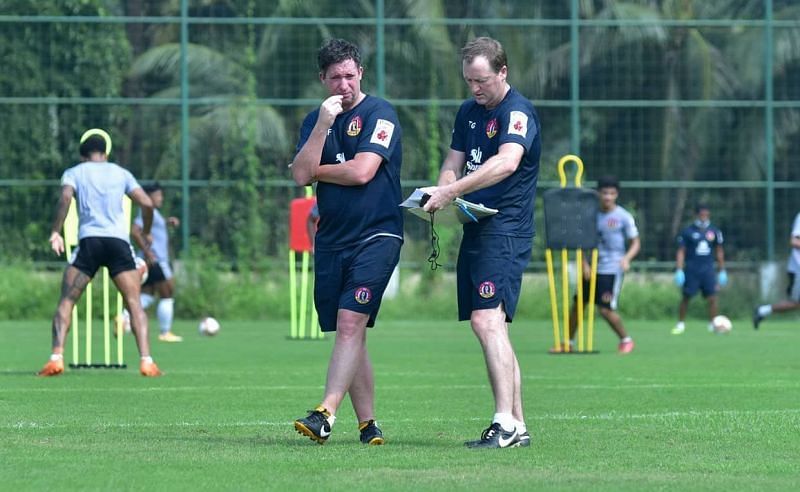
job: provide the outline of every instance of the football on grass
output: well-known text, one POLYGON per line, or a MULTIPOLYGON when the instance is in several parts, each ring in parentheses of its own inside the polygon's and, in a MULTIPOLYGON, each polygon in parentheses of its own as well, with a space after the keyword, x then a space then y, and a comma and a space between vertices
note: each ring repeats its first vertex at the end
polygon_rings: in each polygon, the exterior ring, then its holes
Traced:
POLYGON ((732 329, 732 323, 729 318, 723 315, 719 315, 714 317, 712 321, 712 325, 715 333, 720 334, 725 334, 729 333, 732 329))
POLYGON ((140 276, 141 280, 141 284, 143 284, 147 281, 149 270, 146 262, 143 258, 139 257, 135 257, 135 261, 136 269, 140 276))
POLYGON ((202 319, 200 323, 198 328, 201 335, 209 336, 213 336, 217 334, 220 329, 220 325, 218 321, 212 317, 207 317, 202 319))

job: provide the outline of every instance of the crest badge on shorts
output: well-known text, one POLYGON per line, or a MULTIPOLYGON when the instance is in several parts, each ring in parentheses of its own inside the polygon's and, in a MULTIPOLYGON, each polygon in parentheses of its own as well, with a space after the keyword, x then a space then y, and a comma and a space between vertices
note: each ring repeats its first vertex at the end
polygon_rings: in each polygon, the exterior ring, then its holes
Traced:
POLYGON ((360 287, 355 290, 354 297, 357 303, 364 305, 369 303, 372 298, 371 290, 366 287, 360 287))
POLYGON ((494 297, 496 292, 496 288, 494 283, 490 281, 483 281, 478 287, 478 293, 482 298, 487 299, 494 297))

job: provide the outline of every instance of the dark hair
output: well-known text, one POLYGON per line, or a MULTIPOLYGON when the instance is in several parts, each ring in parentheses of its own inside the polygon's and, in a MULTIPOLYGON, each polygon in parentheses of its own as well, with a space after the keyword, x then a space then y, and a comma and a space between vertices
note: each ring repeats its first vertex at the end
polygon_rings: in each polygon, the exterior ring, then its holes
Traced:
POLYGON ((472 63, 475 58, 479 56, 484 56, 488 61, 492 69, 495 73, 499 73, 503 66, 507 66, 507 59, 506 54, 500 42, 494 39, 487 37, 480 37, 468 42, 467 42, 461 50, 462 62, 472 63))
POLYGON ((705 210, 710 211, 710 208, 707 204, 703 203, 698 203, 695 207, 695 213, 698 214, 703 210, 705 210))
POLYGON ((323 43, 318 52, 318 66, 321 72, 326 72, 327 68, 334 64, 342 62, 349 59, 353 60, 359 68, 361 65, 361 55, 357 46, 343 39, 329 39, 323 43))
POLYGON ((102 136, 98 135, 92 135, 87 138, 80 144, 79 151, 81 156, 87 158, 94 152, 107 153, 106 140, 102 136))
POLYGON ((605 188, 615 188, 618 192, 620 188, 619 181, 615 176, 608 175, 604 175, 598 179, 597 188, 599 190, 605 188))
POLYGON ((147 194, 151 194, 157 191, 159 191, 163 190, 163 189, 159 182, 157 181, 147 185, 142 186, 142 188, 147 194))

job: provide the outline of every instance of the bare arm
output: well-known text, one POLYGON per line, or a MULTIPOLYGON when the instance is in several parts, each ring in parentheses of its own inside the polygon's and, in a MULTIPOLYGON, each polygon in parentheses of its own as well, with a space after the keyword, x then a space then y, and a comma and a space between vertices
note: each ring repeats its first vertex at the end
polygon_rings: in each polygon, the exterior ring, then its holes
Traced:
POLYGON ((722 245, 717 245, 715 249, 716 256, 716 260, 718 267, 719 270, 725 270, 725 264, 724 249, 722 245))
POLYGON ((315 177, 317 181, 347 186, 356 186, 365 184, 371 181, 374 177, 384 158, 377 154, 370 152, 361 152, 355 155, 353 159, 340 164, 326 164, 318 166, 317 172, 315 177))
POLYGON ((69 209, 70 204, 75 192, 74 188, 65 184, 62 188, 51 230, 51 234, 49 240, 52 250, 59 256, 65 251, 64 240, 60 232, 64 224, 65 219, 69 209))
POLYGON ((317 121, 311 133, 291 164, 293 178, 298 185, 308 185, 317 180, 317 174, 319 170, 321 157, 328 131, 332 125, 337 115, 342 112, 342 96, 331 96, 322 103, 317 121))
POLYGON ((631 261, 634 259, 639 252, 641 247, 641 242, 638 236, 631 240, 628 249, 625 254, 621 260, 621 264, 623 271, 627 272, 629 270, 631 261))
POLYGON ((679 247, 676 254, 676 269, 682 270, 684 268, 685 256, 685 248, 683 247, 679 247))
POLYGON ((141 208, 142 212, 143 224, 141 232, 145 238, 150 234, 153 218, 153 204, 148 194, 140 187, 135 189, 129 193, 129 197, 141 208))
MULTIPOLYGON (((441 185, 444 177, 440 176, 440 185, 435 188, 431 188, 429 192, 431 197, 423 208, 427 211, 434 211, 444 208, 458 196, 491 186, 505 179, 516 171, 524 154, 524 148, 516 143, 507 143, 500 146, 498 153, 486 161, 479 169, 472 173, 445 185, 441 185)), ((442 174, 446 173, 444 165, 442 174)))
POLYGON ((144 254, 147 264, 153 264, 157 262, 157 260, 151 248, 148 240, 141 227, 137 224, 133 224, 131 228, 131 236, 136 244, 144 254))

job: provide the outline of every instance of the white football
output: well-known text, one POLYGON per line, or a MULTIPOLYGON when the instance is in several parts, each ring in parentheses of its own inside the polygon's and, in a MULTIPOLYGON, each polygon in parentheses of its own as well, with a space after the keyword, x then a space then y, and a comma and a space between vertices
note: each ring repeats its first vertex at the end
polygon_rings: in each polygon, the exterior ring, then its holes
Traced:
POLYGON ((712 325, 715 333, 720 334, 727 334, 731 332, 732 328, 732 323, 729 318, 723 315, 719 315, 714 317, 712 321, 712 325))
POLYGON ((220 329, 220 325, 218 321, 212 317, 203 318, 199 324, 198 330, 201 335, 209 336, 213 336, 217 334, 220 329))
POLYGON ((143 258, 136 256, 135 261, 136 269, 140 276, 141 280, 141 284, 144 284, 147 280, 149 272, 148 266, 146 262, 143 258))

